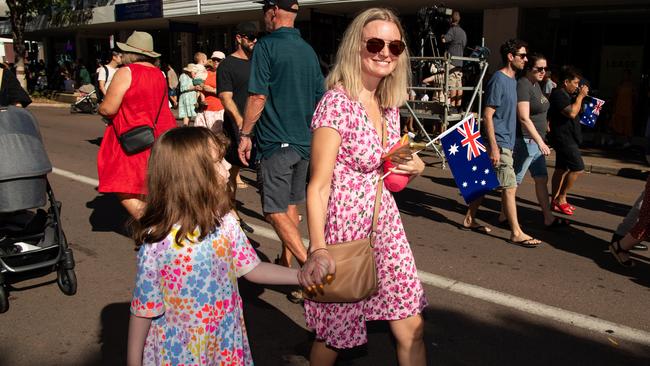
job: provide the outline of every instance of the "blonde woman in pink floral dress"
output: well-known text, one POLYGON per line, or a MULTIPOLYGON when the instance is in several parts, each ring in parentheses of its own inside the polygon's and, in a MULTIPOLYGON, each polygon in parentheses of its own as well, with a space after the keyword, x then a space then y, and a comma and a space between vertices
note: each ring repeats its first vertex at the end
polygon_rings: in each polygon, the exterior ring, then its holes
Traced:
MULTIPOLYGON (((365 11, 355 18, 346 32, 337 55, 337 62, 326 82, 328 89, 318 105, 312 121, 313 134, 310 183, 307 190, 307 205, 310 240, 309 256, 299 275, 301 284, 307 288, 321 284, 326 274, 335 272, 335 265, 325 248, 331 244, 364 238, 370 234, 377 182, 381 175, 382 155, 399 140, 399 106, 405 102, 410 73, 408 54, 404 41, 404 32, 396 16, 390 10, 374 8, 365 11), (382 147, 382 128, 387 130, 387 147, 382 147)), ((374 251, 380 287, 375 295, 355 303, 319 303, 305 300, 306 324, 317 333, 310 357, 311 366, 334 365, 339 349, 351 348, 367 343, 366 320, 387 320, 396 339, 398 360, 401 365, 425 365, 425 349, 423 341, 423 321, 421 313, 426 304, 422 286, 417 276, 415 264, 393 196, 388 190, 383 190, 374 251)), ((396 167, 395 173, 410 175, 411 179, 423 171, 424 165, 417 155, 408 155, 404 159, 396 158, 392 160, 396 167)))

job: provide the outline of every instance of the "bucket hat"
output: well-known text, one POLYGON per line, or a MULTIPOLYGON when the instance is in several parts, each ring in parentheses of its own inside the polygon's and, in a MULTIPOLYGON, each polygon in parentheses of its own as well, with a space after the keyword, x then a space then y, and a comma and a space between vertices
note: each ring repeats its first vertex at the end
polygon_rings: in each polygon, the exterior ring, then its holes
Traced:
POLYGON ((188 63, 183 69, 183 71, 190 72, 196 72, 198 71, 196 65, 193 63, 188 63))
POLYGON ((155 58, 162 56, 153 50, 153 39, 151 35, 146 32, 134 31, 127 39, 125 43, 119 42, 115 42, 121 51, 135 53, 155 58))

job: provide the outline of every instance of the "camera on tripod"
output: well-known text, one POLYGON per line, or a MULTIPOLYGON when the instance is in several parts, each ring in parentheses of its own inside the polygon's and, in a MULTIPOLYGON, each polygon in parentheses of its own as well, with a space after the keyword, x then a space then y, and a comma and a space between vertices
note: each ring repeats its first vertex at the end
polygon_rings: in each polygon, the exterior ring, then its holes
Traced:
POLYGON ((420 8, 418 11, 418 17, 420 28, 420 32, 422 37, 432 34, 443 34, 448 29, 453 10, 443 6, 433 5, 420 8))

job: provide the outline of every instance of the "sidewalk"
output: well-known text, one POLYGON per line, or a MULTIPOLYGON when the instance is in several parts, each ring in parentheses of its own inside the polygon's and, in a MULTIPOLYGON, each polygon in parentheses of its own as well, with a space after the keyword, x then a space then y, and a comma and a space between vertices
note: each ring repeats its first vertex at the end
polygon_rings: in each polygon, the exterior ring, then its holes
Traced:
MULTIPOLYGON (((616 144, 609 146, 604 146, 598 142, 604 137, 611 140, 610 136, 585 133, 583 146, 581 150, 586 172, 621 176, 630 178, 641 179, 646 179, 648 172, 650 172, 650 166, 646 160, 645 153, 645 139, 641 138, 636 138, 632 140, 632 145, 623 149, 620 144, 616 144)), ((551 154, 547 159, 547 167, 555 167, 555 151, 552 150, 551 154)))

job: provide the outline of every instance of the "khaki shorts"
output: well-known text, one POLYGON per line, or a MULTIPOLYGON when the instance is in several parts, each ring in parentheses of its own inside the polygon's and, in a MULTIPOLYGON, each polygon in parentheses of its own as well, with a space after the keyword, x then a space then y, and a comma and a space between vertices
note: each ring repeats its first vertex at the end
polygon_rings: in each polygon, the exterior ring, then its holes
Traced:
POLYGON ((462 78, 463 74, 462 71, 454 71, 449 74, 449 87, 462 87, 462 78))
POLYGON ((500 148, 500 158, 498 166, 496 168, 496 174, 501 187, 498 188, 503 189, 516 188, 517 186, 516 176, 513 165, 513 155, 512 150, 505 148, 500 148))

